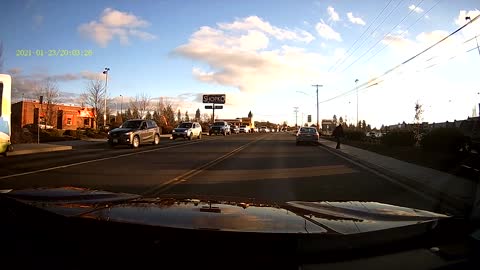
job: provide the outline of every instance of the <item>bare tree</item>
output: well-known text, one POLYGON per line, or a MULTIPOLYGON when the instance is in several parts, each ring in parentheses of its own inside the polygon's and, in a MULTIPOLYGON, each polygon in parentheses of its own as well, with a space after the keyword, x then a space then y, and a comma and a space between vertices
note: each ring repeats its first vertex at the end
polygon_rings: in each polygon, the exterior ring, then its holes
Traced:
POLYGON ((139 110, 141 118, 143 118, 146 116, 146 112, 150 110, 151 98, 148 94, 144 93, 143 93, 141 94, 140 94, 138 99, 139 103, 139 110))
POLYGON ((44 121, 45 125, 49 125, 54 126, 55 112, 54 108, 55 104, 59 102, 60 95, 57 83, 54 79, 48 78, 40 82, 40 86, 37 90, 38 92, 38 96, 43 96, 43 103, 46 105, 42 105, 42 109, 44 113, 44 121))
POLYGON ((105 94, 104 84, 102 80, 96 79, 94 80, 90 80, 85 91, 81 96, 82 99, 87 105, 92 107, 95 121, 95 128, 97 128, 97 123, 99 123, 102 113, 103 113, 102 102, 104 100, 105 94))

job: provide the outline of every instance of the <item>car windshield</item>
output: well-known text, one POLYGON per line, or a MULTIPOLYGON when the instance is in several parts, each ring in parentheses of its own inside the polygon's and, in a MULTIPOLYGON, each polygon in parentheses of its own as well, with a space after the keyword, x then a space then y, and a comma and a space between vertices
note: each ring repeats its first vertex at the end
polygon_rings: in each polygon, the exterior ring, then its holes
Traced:
POLYGON ((180 128, 192 128, 192 123, 182 123, 177 127, 180 128))
MULTIPOLYGON (((338 232, 344 242, 324 246, 357 248, 347 237, 352 232, 373 233, 377 228, 405 226, 404 235, 414 236, 405 220, 425 211, 453 216, 476 228, 480 219, 480 0, 329 0, 285 1, 265 0, 160 0, 87 1, 73 0, 1 0, 0 5, 0 222, 3 190, 37 189, 67 187, 136 195, 156 203, 173 194, 194 200, 202 196, 211 201, 240 201, 229 208, 211 206, 206 212, 183 204, 186 210, 178 213, 178 222, 194 223, 193 228, 212 232, 236 230, 231 223, 249 231, 273 224, 278 234, 291 227, 288 222, 300 219, 298 234, 309 238, 312 226, 322 227, 328 237, 338 232), (279 223, 250 215, 260 202, 291 206, 292 202, 306 202, 301 213, 290 211, 279 223), (370 213, 361 205, 365 202, 379 203, 370 213), (226 228, 214 228, 214 217, 221 219, 226 228), (408 209, 394 211, 382 205, 394 205, 408 209), (328 226, 335 223, 344 226, 336 231, 328 226), (196 215, 197 219, 185 219, 185 213, 196 215), (361 220, 367 216, 378 221, 361 220)), ((145 210, 136 217, 146 223, 156 211, 145 210)), ((78 203, 69 213, 92 207, 78 203)), ((202 247, 186 245, 185 249, 193 253, 202 247)), ((246 249, 238 258, 247 258, 254 253, 246 249)), ((419 216, 414 226, 423 224, 424 218, 419 216)), ((436 227, 424 223, 423 231, 436 227)), ((379 240, 374 236, 364 242, 379 240)), ((377 234, 387 240, 387 234, 377 234)))
POLYGON ((300 131, 300 133, 315 134, 317 132, 316 129, 312 128, 301 128, 300 131))
POLYGON ((143 121, 127 121, 125 122, 119 127, 124 128, 138 129, 140 126, 142 122, 143 121))

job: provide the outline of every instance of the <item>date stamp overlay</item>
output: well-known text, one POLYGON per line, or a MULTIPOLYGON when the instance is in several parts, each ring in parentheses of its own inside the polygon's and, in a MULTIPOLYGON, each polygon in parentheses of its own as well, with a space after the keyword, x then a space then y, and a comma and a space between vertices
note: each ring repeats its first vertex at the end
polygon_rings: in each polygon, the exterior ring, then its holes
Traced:
POLYGON ((89 49, 82 49, 84 50, 76 49, 70 49, 72 50, 64 49, 17 49, 16 52, 16 56, 19 57, 63 57, 76 56, 74 57, 82 56, 84 57, 93 56, 93 50, 89 49))

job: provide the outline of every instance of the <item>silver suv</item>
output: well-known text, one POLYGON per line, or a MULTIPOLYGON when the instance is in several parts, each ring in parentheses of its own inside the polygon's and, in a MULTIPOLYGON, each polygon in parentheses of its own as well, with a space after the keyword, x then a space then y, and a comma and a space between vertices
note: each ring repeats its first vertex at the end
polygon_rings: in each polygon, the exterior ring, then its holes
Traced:
POLYGON ((173 129, 172 134, 172 139, 175 140, 175 139, 180 137, 186 139, 192 140, 194 138, 201 139, 202 133, 202 129, 201 125, 197 122, 185 122, 180 124, 177 128, 173 129))
POLYGON ((135 119, 137 120, 129 120, 125 122, 118 128, 116 128, 107 133, 108 143, 112 146, 123 144, 129 145, 133 148, 137 148, 141 144, 147 143, 151 143, 155 145, 159 144, 160 140, 160 132, 159 128, 155 122, 150 120, 135 119))

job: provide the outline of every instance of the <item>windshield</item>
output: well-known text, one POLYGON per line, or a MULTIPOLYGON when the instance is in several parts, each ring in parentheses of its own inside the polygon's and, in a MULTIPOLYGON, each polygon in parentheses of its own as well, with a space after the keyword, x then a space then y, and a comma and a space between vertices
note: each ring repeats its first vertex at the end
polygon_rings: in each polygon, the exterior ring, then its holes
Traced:
MULTIPOLYGON (((0 130, 12 131, 8 136, 0 131, 0 190, 58 187, 83 188, 133 194, 149 198, 178 194, 193 199, 200 196, 230 198, 241 203, 266 202, 280 205, 293 201, 359 204, 355 202, 371 202, 378 206, 385 204, 465 218, 480 215, 480 47, 480 0, 367 0, 290 1, 261 0, 225 1, 172 0, 152 1, 2 0, 0 6, 0 92, 0 130), (11 82, 2 81, 5 73, 11 76, 11 82)), ((210 229, 208 220, 200 219, 194 228, 210 229)), ((218 213, 209 212, 209 216, 228 216, 228 209, 218 213)), ((302 219, 315 224, 314 216, 298 215, 302 219)), ((248 222, 262 227, 262 221, 251 218, 248 222)), ((304 208, 316 209, 314 204, 304 208)))
POLYGON ((182 123, 177 127, 180 128, 192 128, 192 123, 182 123))
POLYGON ((124 123, 119 127, 124 128, 138 129, 140 126, 142 122, 143 121, 127 121, 124 123))

